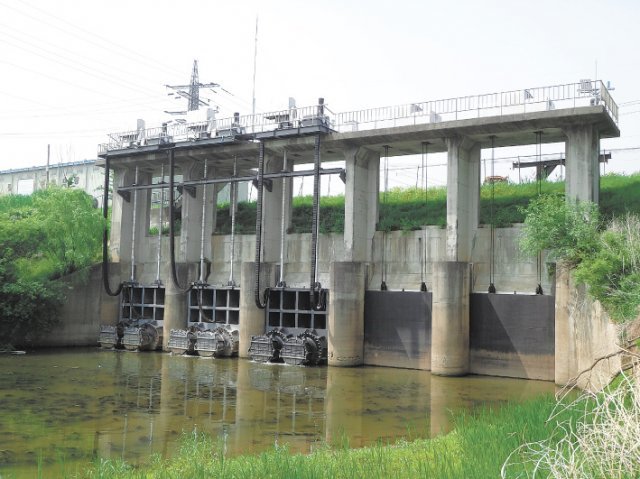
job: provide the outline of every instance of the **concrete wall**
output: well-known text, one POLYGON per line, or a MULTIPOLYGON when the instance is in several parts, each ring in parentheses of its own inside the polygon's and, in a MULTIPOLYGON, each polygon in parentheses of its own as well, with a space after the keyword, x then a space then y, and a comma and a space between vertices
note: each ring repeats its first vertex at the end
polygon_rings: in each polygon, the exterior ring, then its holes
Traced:
MULTIPOLYGON (((104 291, 102 280, 101 264, 94 266, 67 276, 61 280, 65 288, 66 300, 60 314, 61 319, 58 325, 50 332, 33 342, 33 346, 46 347, 83 346, 97 346, 101 323, 116 325, 118 317, 119 297, 109 297, 104 291)), ((114 274, 118 274, 119 265, 111 265, 114 274)))
MULTIPOLYGON (((617 351, 622 329, 611 321, 599 302, 589 298, 585 285, 577 285, 568 270, 559 266, 557 274, 555 316, 555 382, 560 385, 569 384, 582 372, 592 367, 597 360, 617 351)), ((622 365, 620 355, 601 361, 589 372, 580 376, 577 381, 577 386, 583 389, 597 390, 608 383, 611 378, 619 372, 622 365)))
POLYGON ((546 380, 554 380, 554 297, 546 295, 498 294, 475 293, 471 295, 470 320, 470 372, 478 374, 546 380))
MULTIPOLYGON (((419 290, 421 281, 420 244, 425 244, 426 270, 425 282, 430 290, 432 285, 433 263, 445 260, 446 230, 435 226, 426 228, 426 239, 424 230, 407 232, 398 231, 387 233, 384 243, 387 274, 386 284, 390 290, 419 290)), ((495 275, 495 285, 499 292, 519 292, 534 293, 537 284, 536 258, 523 255, 519 250, 518 243, 521 228, 517 225, 510 228, 496 228, 495 275)), ((286 236, 285 282, 291 287, 309 287, 310 234, 290 234, 286 236)), ((486 292, 489 285, 489 257, 490 245, 489 228, 479 228, 474 238, 472 282, 473 291, 486 292)), ((328 285, 330 264, 334 261, 345 261, 345 249, 342 233, 320 235, 318 249, 318 267, 320 282, 324 285, 328 285)), ((230 236, 214 235, 212 239, 213 251, 211 284, 225 284, 229 275, 230 236)), ((373 242, 373 261, 368 264, 366 289, 379 290, 382 278, 382 258, 383 236, 381 232, 376 232, 373 242)), ((242 235, 236 237, 234 270, 239 275, 241 261, 254 261, 255 247, 255 235, 242 235)), ((545 266, 542 272, 542 285, 545 293, 552 293, 554 285, 545 266)), ((143 261, 155 261, 156 248, 154 243, 147 251, 143 261)), ((168 251, 168 240, 164 240, 164 251, 168 251)), ((167 257, 163 251, 163 259, 167 257)))

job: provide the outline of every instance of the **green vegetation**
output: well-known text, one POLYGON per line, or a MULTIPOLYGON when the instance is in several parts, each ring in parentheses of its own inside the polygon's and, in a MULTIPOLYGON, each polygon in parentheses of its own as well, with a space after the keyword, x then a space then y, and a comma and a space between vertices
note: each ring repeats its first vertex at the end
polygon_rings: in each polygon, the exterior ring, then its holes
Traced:
POLYGON ((11 195, 0 198, 0 291, 0 348, 23 346, 35 335, 47 332, 57 321, 57 311, 63 300, 63 291, 53 280, 91 264, 99 259, 103 221, 99 211, 93 207, 93 198, 80 190, 58 188, 36 191, 32 196, 11 195))
POLYGON ((569 419, 559 421, 549 437, 539 442, 529 442, 516 449, 505 463, 501 477, 544 478, 582 478, 586 479, 607 478, 640 478, 640 450, 637 446, 637 439, 640 432, 640 390, 636 379, 621 375, 616 385, 612 385, 599 394, 585 393, 572 403, 560 406, 558 410, 562 413, 568 409, 582 412, 577 421, 569 419))
MULTIPOLYGON (((184 436, 181 448, 174 457, 165 460, 155 455, 147 465, 137 468, 116 460, 100 460, 91 469, 80 474, 81 478, 204 478, 223 477, 228 479, 239 478, 362 478, 419 477, 481 479, 499 477, 502 465, 511 452, 524 443, 544 440, 554 431, 555 422, 546 423, 544 419, 554 410, 556 403, 553 397, 546 396, 521 404, 507 404, 496 410, 482 409, 475 415, 457 415, 455 430, 449 434, 429 440, 400 441, 394 444, 383 444, 357 449, 349 449, 348 440, 339 440, 337 445, 320 445, 310 454, 293 454, 284 447, 278 447, 260 454, 225 458, 222 446, 213 442, 207 437, 193 433, 184 436)), ((556 419, 564 421, 579 417, 579 412, 567 409, 556 419)))
MULTIPOLYGON (((420 229, 423 225, 434 225, 444 227, 446 223, 446 189, 441 186, 427 189, 425 201, 425 190, 417 188, 395 189, 380 194, 380 220, 377 229, 383 231, 402 230, 407 231, 420 229)), ((640 214, 640 174, 628 175, 606 175, 601 178, 600 210, 604 218, 623 215, 628 212, 640 214)), ((494 221, 497 228, 524 222, 524 210, 532 199, 538 197, 538 185, 534 182, 520 184, 494 183, 494 221)), ((344 228, 344 196, 321 197, 320 228, 321 233, 342 232, 344 228)), ((291 233, 310 233, 312 196, 294 198, 293 205, 291 233)), ((236 219, 238 234, 255 234, 255 202, 241 202, 238 206, 238 213, 236 219)), ((491 185, 483 185, 481 189, 481 200, 480 223, 490 224, 491 196, 491 185)), ((231 227, 228 204, 219 206, 216 234, 229 234, 231 227)), ((564 182, 543 182, 541 186, 542 194, 564 194, 564 182)))
POLYGON ((543 250, 549 251, 551 260, 562 262, 574 270, 575 279, 580 283, 587 285, 589 294, 601 303, 613 320, 623 323, 636 319, 640 313, 640 217, 627 212, 621 217, 615 217, 604 222, 596 205, 588 202, 570 203, 558 195, 544 195, 530 203, 524 211, 526 216, 521 244, 523 251, 534 255, 543 250))

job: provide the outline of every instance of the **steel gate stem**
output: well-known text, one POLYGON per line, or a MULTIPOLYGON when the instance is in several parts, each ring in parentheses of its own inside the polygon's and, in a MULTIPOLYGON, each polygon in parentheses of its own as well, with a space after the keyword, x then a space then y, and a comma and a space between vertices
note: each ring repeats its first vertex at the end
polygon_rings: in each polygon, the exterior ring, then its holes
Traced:
MULTIPOLYGON (((204 261, 205 259, 204 254, 205 232, 206 212, 207 190, 207 186, 203 185, 202 202, 201 230, 200 258, 200 274, 199 279, 200 283, 205 283, 204 268, 204 261)), ((204 169, 203 173, 205 180, 207 176, 208 161, 205 157, 204 164, 204 169)))
MULTIPOLYGON (((164 203, 164 189, 159 190, 161 194, 160 205, 158 235, 157 258, 157 265, 156 284, 161 285, 160 274, 161 250, 162 238, 163 215, 164 203)), ((161 179, 160 183, 164 183, 164 163, 161 166, 161 179)))
POLYGON ((321 287, 317 281, 317 247, 319 227, 319 207, 320 185, 320 134, 315 136, 314 155, 314 184, 313 195, 312 218, 311 258, 310 287, 310 305, 315 309, 318 305, 318 298, 315 291, 321 287))
MULTIPOLYGON (((228 286, 235 287, 234 272, 235 241, 236 214, 237 208, 237 182, 230 182, 230 192, 231 222, 231 235, 230 258, 230 274, 228 284, 228 286)), ((234 156, 233 177, 236 177, 237 173, 237 158, 234 156)))
MULTIPOLYGON (((133 283, 135 282, 135 251, 137 219, 137 202, 138 196, 137 191, 134 191, 133 208, 132 228, 131 261, 131 267, 130 282, 133 283)), ((136 166, 135 171, 134 183, 137 185, 138 182, 139 168, 140 167, 136 166)))
MULTIPOLYGON (((282 188, 281 195, 282 193, 281 208, 281 220, 280 243, 280 265, 279 280, 277 286, 282 288, 287 286, 284 280, 284 269, 285 247, 286 221, 285 223, 286 215, 286 207, 288 192, 288 183, 287 179, 283 177, 282 182, 282 188)), ((287 153, 285 148, 283 156, 283 171, 287 171, 287 153)))

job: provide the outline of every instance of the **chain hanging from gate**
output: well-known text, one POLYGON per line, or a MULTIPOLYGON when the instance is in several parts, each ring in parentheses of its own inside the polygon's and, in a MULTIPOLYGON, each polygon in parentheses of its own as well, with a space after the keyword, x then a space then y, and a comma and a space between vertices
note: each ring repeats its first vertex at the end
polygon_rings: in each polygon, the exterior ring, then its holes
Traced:
MULTIPOLYGON (((386 282, 387 276, 386 253, 386 225, 382 232, 382 277, 380 290, 385 292, 388 288, 386 282)), ((388 183, 388 177, 389 169, 388 165, 389 149, 389 145, 384 145, 384 159, 383 164, 384 180, 383 204, 385 207, 385 214, 389 214, 386 210, 387 203, 388 183)))
POLYGON ((490 284, 488 290, 489 293, 496 293, 496 288, 494 284, 495 268, 495 223, 494 218, 495 196, 495 135, 491 135, 491 169, 490 182, 491 192, 490 215, 490 280, 490 284))
POLYGON ((426 260, 427 238, 427 228, 428 206, 428 200, 427 163, 429 142, 422 142, 422 164, 423 176, 424 198, 425 215, 424 216, 424 228, 422 242, 419 246, 420 250, 421 268, 421 280, 420 291, 425 292, 428 290, 425 280, 426 274, 426 260))
MULTIPOLYGON (((538 165, 537 168, 537 192, 538 198, 542 195, 542 180, 543 172, 541 147, 542 145, 542 131, 535 131, 536 139, 536 157, 538 165)), ((543 289, 541 284, 542 278, 542 251, 539 251, 537 255, 536 267, 537 279, 538 283, 536 289, 536 294, 541 295, 543 294, 543 289)))

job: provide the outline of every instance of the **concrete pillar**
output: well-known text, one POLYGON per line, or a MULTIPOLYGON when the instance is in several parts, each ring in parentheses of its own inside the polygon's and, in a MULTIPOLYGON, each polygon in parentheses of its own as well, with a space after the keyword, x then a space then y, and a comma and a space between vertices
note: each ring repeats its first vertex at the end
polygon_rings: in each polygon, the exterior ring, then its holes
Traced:
POLYGON ((353 366, 362 365, 364 361, 364 304, 365 282, 365 268, 362 262, 334 262, 331 264, 328 321, 328 365, 333 366, 353 366))
MULTIPOLYGON (((199 262, 200 256, 202 217, 202 203, 204 190, 207 189, 206 202, 207 214, 205 218, 205 258, 211 259, 211 237, 213 230, 217 190, 217 185, 200 185, 195 187, 195 198, 184 189, 182 195, 182 215, 180 241, 175 261, 199 262)), ((182 173, 185 180, 195 180, 204 178, 204 162, 194 162, 182 173)), ((209 163, 207 178, 213 177, 211 166, 209 163)))
MULTIPOLYGON (((272 182, 272 192, 268 191, 265 185, 264 189, 262 215, 263 226, 262 257, 264 262, 275 262, 279 261, 280 253, 280 239, 281 233, 280 229, 281 221, 282 181, 275 179, 272 182)), ((283 158, 280 156, 268 155, 265 161, 265 173, 270 173, 281 172, 283 167, 283 158)))
POLYGON ((434 262, 431 351, 431 368, 432 374, 447 376, 466 375, 469 370, 469 309, 471 281, 470 264, 466 262, 452 262, 434 262))
POLYGON ((599 167, 600 135, 595 125, 578 125, 564 129, 567 139, 565 145, 565 188, 566 198, 583 201, 599 202, 599 167))
POLYGON ((362 148, 349 148, 344 151, 346 172, 345 199, 344 241, 345 247, 345 261, 371 261, 372 242, 379 216, 379 172, 380 158, 379 153, 362 148))
MULTIPOLYGON (((171 329, 187 329, 188 323, 187 307, 188 305, 188 297, 182 289, 178 289, 173 283, 171 269, 170 260, 162 262, 161 269, 161 276, 165 290, 164 316, 163 329, 163 350, 168 350, 168 342, 171 329)), ((177 275, 181 286, 185 286, 194 280, 197 276, 197 264, 192 263, 190 265, 183 262, 176 264, 177 275)))
MULTIPOLYGON (((139 268, 143 259, 143 253, 148 247, 149 214, 150 198, 150 190, 131 191, 128 201, 114 191, 112 207, 111 249, 112 261, 119 261, 131 265, 132 252, 135 256, 134 261, 139 268), (135 251, 132 251, 134 204, 136 208, 135 215, 135 251)), ((124 170, 117 170, 114 174, 114 190, 122 186, 132 186, 135 181, 135 167, 124 170)), ((149 184, 152 178, 150 173, 139 170, 138 175, 138 184, 149 184)), ((131 275, 130 271, 122 271, 124 279, 129 280, 131 275)))
MULTIPOLYGON (((250 344, 251 336, 265 334, 265 310, 258 308, 255 302, 254 292, 255 290, 255 262, 244 262, 241 269, 240 292, 239 351, 239 356, 244 358, 248 357, 248 351, 250 344)), ((275 269, 271 263, 263 263, 261 267, 260 294, 262 295, 264 288, 274 284, 274 275, 275 269)))
MULTIPOLYGON (((125 200, 117 192, 120 187, 129 185, 133 183, 133 177, 130 170, 117 168, 113 170, 113 196, 111 202, 111 223, 109 243, 109 253, 113 262, 121 262, 121 257, 120 250, 122 246, 122 224, 131 224, 131 212, 134 210, 125 206, 125 200)), ((131 238, 131 229, 127 237, 131 238)), ((126 239, 124 245, 126 248, 126 239)))
POLYGON ((446 258, 450 261, 471 261, 471 255, 473 243, 479 220, 480 192, 480 145, 462 136, 446 138, 448 153, 447 184, 447 223, 446 246, 446 258))

